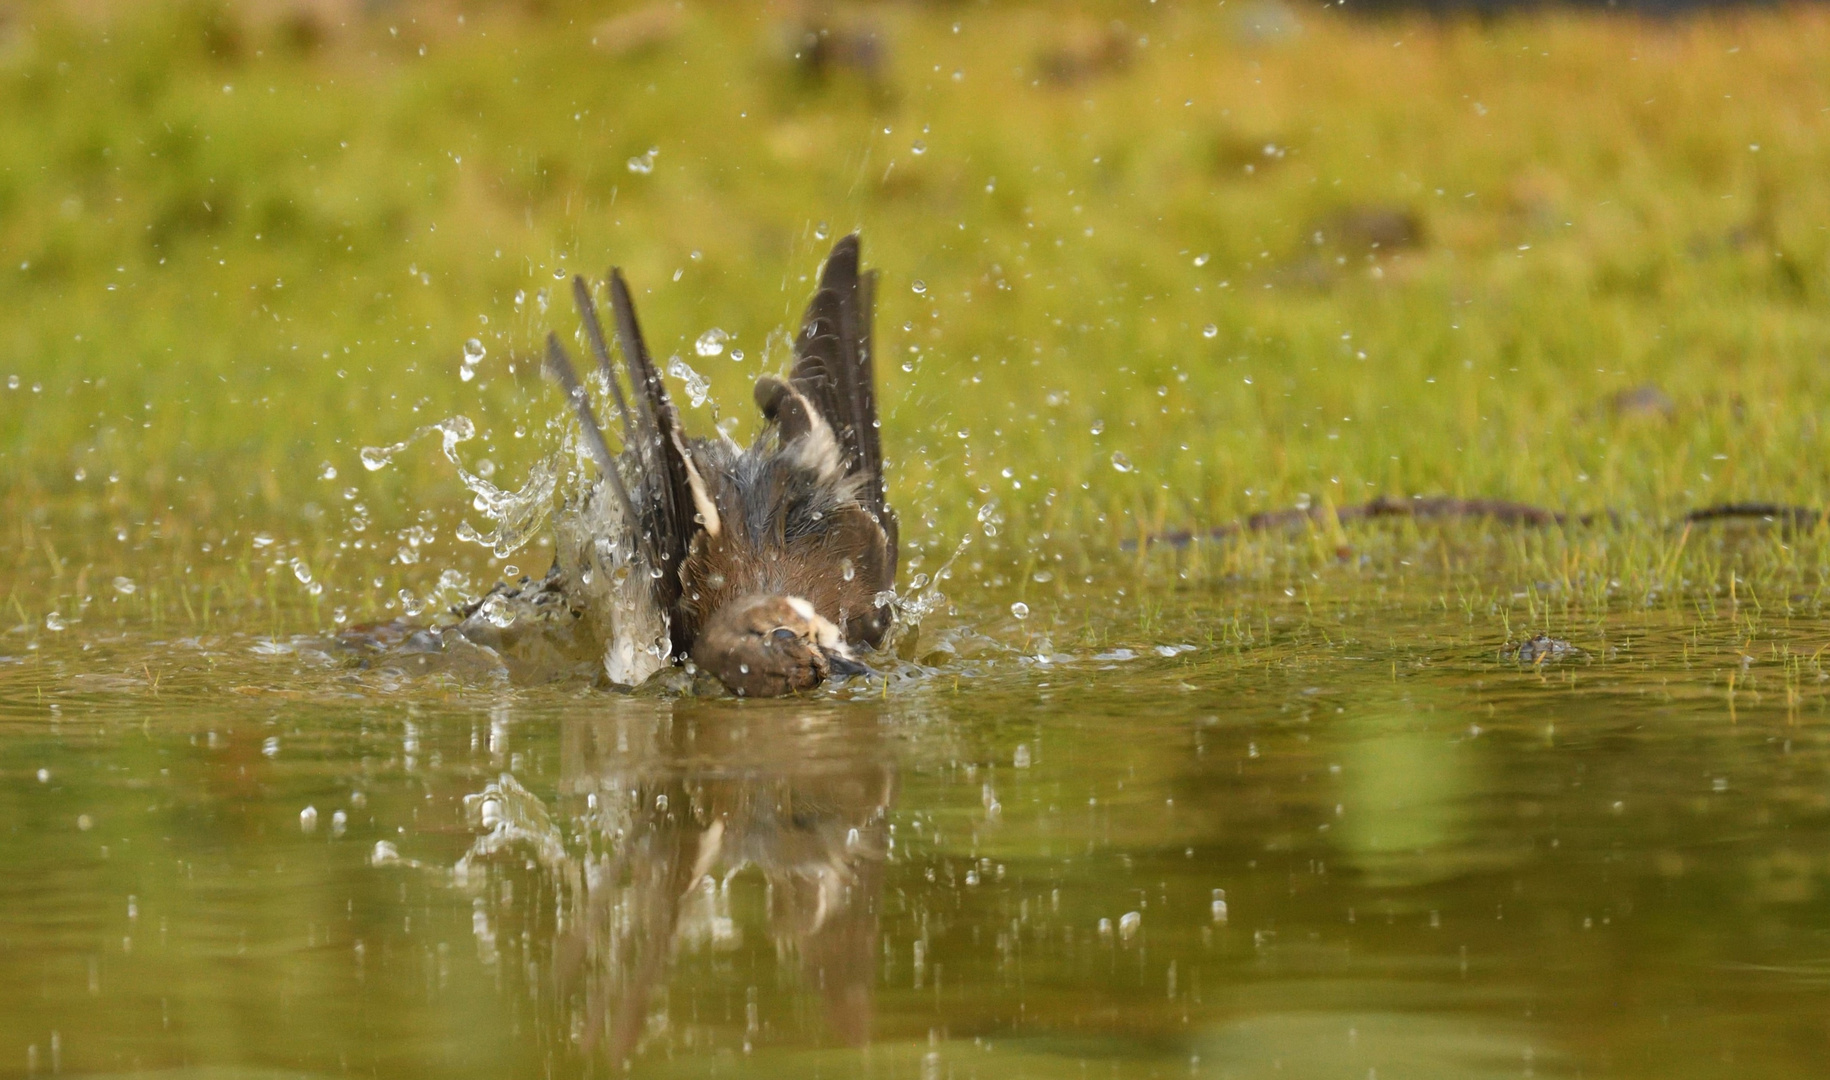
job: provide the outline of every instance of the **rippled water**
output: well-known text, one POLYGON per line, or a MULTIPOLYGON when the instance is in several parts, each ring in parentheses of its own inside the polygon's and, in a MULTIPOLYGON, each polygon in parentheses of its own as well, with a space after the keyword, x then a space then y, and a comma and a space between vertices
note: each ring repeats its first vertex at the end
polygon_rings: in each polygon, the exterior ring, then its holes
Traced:
POLYGON ((1147 618, 1082 615, 1071 604, 1018 621, 990 601, 923 628, 925 670, 781 704, 616 695, 572 684, 515 688, 492 671, 359 662, 245 634, 179 638, 136 626, 0 636, 0 1074, 605 1076, 625 1054, 635 1076, 1152 1077, 1817 1076, 1830 1054, 1830 764, 1818 653, 1830 630, 1814 608, 1717 600, 1590 614, 1553 629, 1582 651, 1539 667, 1503 658, 1504 636, 1423 586, 1327 600, 1218 585, 1147 618), (1056 644, 1035 648, 1050 617, 1056 644))

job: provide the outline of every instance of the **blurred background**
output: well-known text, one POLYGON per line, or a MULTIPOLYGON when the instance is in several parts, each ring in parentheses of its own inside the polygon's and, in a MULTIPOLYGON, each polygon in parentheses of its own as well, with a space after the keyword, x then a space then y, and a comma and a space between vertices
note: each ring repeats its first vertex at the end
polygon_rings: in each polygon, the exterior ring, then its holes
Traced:
POLYGON ((832 238, 856 228, 884 276, 878 320, 886 436, 913 569, 930 568, 981 511, 1004 527, 979 552, 1018 560, 1067 538, 1085 560, 1157 531, 1220 525, 1257 510, 1433 493, 1517 498, 1657 528, 1684 509, 1723 499, 1816 500, 1822 478, 1818 402, 1824 400, 1830 91, 1823 8, 1767 5, 1668 12, 1234 2, 759 4, 281 0, 45 3, 0 8, 0 573, 27 621, 92 602, 262 609, 274 626, 303 627, 451 599, 438 580, 544 568, 539 550, 507 555, 498 523, 480 514, 433 433, 364 461, 454 416, 478 433, 450 451, 473 475, 513 493, 560 443, 560 403, 530 360, 547 329, 577 334, 564 277, 622 265, 695 429, 751 432, 750 381, 781 366, 809 281, 832 238), (163 590, 118 597, 92 587, 119 575, 163 590))

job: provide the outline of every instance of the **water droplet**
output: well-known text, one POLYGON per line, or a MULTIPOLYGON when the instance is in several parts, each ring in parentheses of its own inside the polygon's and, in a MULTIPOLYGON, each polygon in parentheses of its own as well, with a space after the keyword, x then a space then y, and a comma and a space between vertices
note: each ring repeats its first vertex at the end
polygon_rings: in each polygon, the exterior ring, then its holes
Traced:
POLYGON ((1044 569, 1035 571, 1031 576, 1033 582, 1040 584, 1045 584, 1053 580, 1055 574, 1049 570, 1044 569))
POLYGON ((1223 923, 1228 921, 1228 908, 1224 889, 1216 889, 1212 891, 1211 912, 1212 921, 1223 923))
POLYGON ((911 151, 914 155, 919 156, 924 155, 927 149, 925 142, 918 140, 912 144, 911 151))
POLYGON ((526 294, 525 290, 517 290, 514 297, 514 307, 519 308, 524 307, 526 300, 526 294))
POLYGON ((92 817, 86 814, 82 814, 77 817, 76 823, 79 830, 86 832, 92 829, 94 823, 92 817))
POLYGON ((725 331, 717 327, 713 327, 702 333, 695 341, 694 350, 697 355, 703 358, 709 358, 719 356, 724 352, 725 344, 729 337, 725 331))
POLYGON ((334 480, 339 476, 335 466, 327 462, 322 467, 319 476, 320 480, 334 480))
POLYGON ((1018 744, 1013 756, 1013 766, 1020 769, 1027 768, 1031 766, 1031 752, 1028 744, 1018 744))
POLYGON ((318 818, 318 813, 314 806, 307 805, 299 814, 300 825, 302 832, 309 834, 315 832, 318 818))
POLYGON ((1089 429, 1091 434, 1095 436, 1101 435, 1106 428, 1102 419, 1095 419, 1092 423, 1089 429))
POLYGON ((264 739, 261 752, 263 756, 272 759, 277 757, 280 750, 280 739, 276 736, 271 736, 264 739))
POLYGON ((1202 267, 1206 265, 1210 259, 1209 253, 1203 253, 1193 258, 1193 265, 1197 267, 1202 267))
POLYGON ((490 596, 484 601, 478 612, 490 624, 499 628, 506 628, 514 623, 516 615, 509 602, 500 594, 490 596))
POLYGON ((470 337, 463 346, 463 363, 473 366, 481 362, 486 357, 486 349, 480 339, 470 337))
POLYGON ((460 380, 467 383, 473 380, 476 375, 474 368, 467 366, 460 367, 460 380))
POLYGON ((1126 455, 1121 452, 1116 451, 1112 454, 1111 461, 1112 465, 1115 470, 1122 473, 1128 473, 1132 471, 1134 467, 1126 455))
POLYGON ((927 288, 925 281, 916 278, 911 285, 912 291, 918 295, 925 295, 927 288))
POLYGON ((1218 327, 1212 323, 1208 323, 1203 327, 1202 332, 1203 338, 1212 339, 1216 337, 1218 333, 1218 327))
POLYGON ((112 585, 116 592, 122 595, 133 595, 137 590, 137 585, 130 577, 118 576, 113 579, 112 585))
POLYGON ((847 558, 843 558, 840 562, 841 579, 848 582, 854 580, 856 573, 854 565, 851 559, 847 558))
POLYGON ((14 374, 8 376, 7 383, 8 390, 17 390, 21 383, 20 377, 14 374))
POLYGON ((827 222, 822 221, 815 226, 814 233, 815 238, 819 240, 825 240, 830 234, 830 230, 827 222))
POLYGON ((740 349, 734 348, 730 350, 730 359, 734 362, 740 362, 745 359, 745 353, 740 349))
POLYGON ((1019 620, 1026 620, 1031 612, 1028 605, 1020 601, 1011 604, 1010 611, 1013 617, 1019 620))
POLYGON ((62 614, 56 611, 47 612, 44 622, 46 629, 55 632, 63 631, 67 625, 62 614))
MULTIPOLYGON (((692 407, 702 407, 710 394, 710 382, 678 356, 674 356, 669 359, 666 370, 667 374, 681 381, 689 397, 692 407)), ((705 339, 703 335, 695 349, 702 355, 717 355, 716 351, 708 354, 704 352, 705 339)), ((723 349, 721 344, 715 348, 723 349)))
POLYGON ((39 768, 36 772, 36 778, 41 783, 45 783, 49 781, 51 774, 47 768, 39 768))
POLYGON ((400 862, 400 856, 398 850, 394 844, 384 839, 376 842, 371 852, 369 860, 370 864, 378 867, 396 864, 400 862))
POLYGON ((332 816, 332 836, 341 837, 346 831, 348 818, 346 812, 342 810, 336 810, 332 816))
POLYGON ((369 472, 377 471, 388 466, 397 450, 393 447, 363 447, 360 452, 360 458, 363 465, 369 472))
POLYGON ((1136 911, 1130 911, 1121 916, 1118 926, 1121 939, 1128 942, 1135 937, 1141 926, 1141 914, 1136 911))
POLYGON ((658 153, 658 147, 651 146, 645 154, 629 158, 626 166, 630 172, 642 175, 647 175, 653 172, 655 158, 658 153))

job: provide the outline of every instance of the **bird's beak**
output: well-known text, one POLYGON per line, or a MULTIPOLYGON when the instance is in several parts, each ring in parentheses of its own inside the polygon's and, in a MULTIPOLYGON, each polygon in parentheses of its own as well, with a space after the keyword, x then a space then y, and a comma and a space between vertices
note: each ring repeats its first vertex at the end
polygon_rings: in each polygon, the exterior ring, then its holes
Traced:
POLYGON ((831 676, 834 680, 869 674, 871 670, 865 665, 837 650, 824 652, 828 663, 831 676))

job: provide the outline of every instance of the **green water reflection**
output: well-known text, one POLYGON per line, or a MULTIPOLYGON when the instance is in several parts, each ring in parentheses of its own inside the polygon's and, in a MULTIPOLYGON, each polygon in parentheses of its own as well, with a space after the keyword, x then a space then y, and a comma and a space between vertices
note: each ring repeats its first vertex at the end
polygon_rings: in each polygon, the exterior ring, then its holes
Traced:
MULTIPOLYGON (((1347 629, 1389 649, 1293 636, 1161 656, 1152 643, 1200 640, 1191 624, 1041 664, 1015 647, 894 685, 788 704, 680 700, 348 667, 250 638, 163 640, 136 631, 7 648, 0 666, 0 1074, 555 1076, 621 1073, 663 1076, 1097 1077, 1808 1076, 1830 1056, 1830 760, 1820 686, 1721 624, 1657 612, 1601 616, 1581 659, 1541 670, 1510 665, 1479 635, 1429 641, 1440 614, 1393 604, 1347 629)), ((1765 631, 1794 655, 1818 648, 1830 626, 1800 617, 1765 631)))

